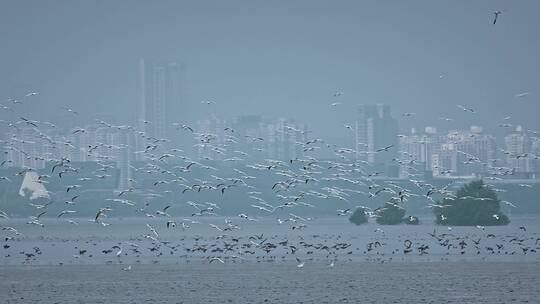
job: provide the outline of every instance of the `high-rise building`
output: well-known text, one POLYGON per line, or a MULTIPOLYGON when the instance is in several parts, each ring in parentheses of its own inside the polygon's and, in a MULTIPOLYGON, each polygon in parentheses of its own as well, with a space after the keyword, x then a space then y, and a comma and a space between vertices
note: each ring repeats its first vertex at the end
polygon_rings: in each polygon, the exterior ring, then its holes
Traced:
POLYGON ((434 165, 433 157, 435 156, 437 164, 440 162, 440 157, 441 143, 444 143, 445 137, 438 134, 436 128, 432 127, 426 127, 423 133, 417 133, 415 129, 411 130, 411 135, 405 136, 401 136, 399 149, 401 165, 400 168, 400 176, 404 177, 408 175, 409 171, 413 170, 430 171, 435 175, 440 171, 447 171, 445 170, 440 170, 441 165, 434 165))
POLYGON ((491 163, 496 157, 496 141, 493 136, 483 133, 482 127, 472 125, 469 131, 453 131, 448 134, 448 142, 454 144, 458 155, 456 173, 456 175, 460 175, 465 176, 483 174, 487 172, 491 163))
POLYGON ((433 154, 431 158, 431 170, 433 176, 443 176, 458 175, 458 153, 456 145, 453 143, 441 143, 438 152, 433 154))
POLYGON ((139 101, 137 117, 139 130, 145 132, 147 138, 152 139, 160 139, 169 138, 172 128, 172 123, 180 113, 175 113, 179 100, 179 70, 176 63, 169 63, 164 65, 156 64, 150 64, 141 58, 139 65, 139 101))
POLYGON ((222 160, 226 156, 221 149, 221 148, 228 140, 227 136, 234 136, 225 133, 225 128, 230 126, 228 122, 214 115, 209 118, 200 120, 196 123, 196 133, 199 135, 194 138, 196 142, 194 146, 195 148, 195 153, 199 159, 205 159, 222 160))
POLYGON ((196 138, 197 154, 199 159, 226 159, 245 158, 247 154, 251 160, 259 161, 264 159, 289 160, 302 157, 303 153, 301 143, 307 142, 307 127, 292 120, 284 118, 274 119, 266 119, 258 115, 242 115, 230 120, 225 120, 214 116, 197 122, 197 133, 200 138, 196 138))
POLYGON ((505 152, 507 165, 519 173, 527 173, 532 172, 532 163, 529 154, 531 151, 532 144, 531 143, 531 138, 523 131, 521 126, 517 126, 515 130, 504 137, 505 144, 506 148, 505 152))
POLYGON ((359 105, 355 127, 355 149, 358 160, 366 161, 371 164, 378 170, 384 171, 388 173, 388 168, 393 165, 392 160, 397 157, 398 145, 398 121, 391 116, 391 110, 389 105, 377 104, 359 105), (382 149, 391 146, 388 150, 381 153, 376 151, 382 149))
POLYGON ((267 131, 265 135, 266 139, 265 146, 267 157, 271 159, 284 160, 289 160, 303 157, 303 150, 301 144, 307 142, 307 127, 303 124, 299 124, 290 119, 281 118, 274 120, 268 122, 265 127, 267 131))
POLYGON ((496 142, 494 137, 483 133, 482 128, 477 126, 472 126, 470 130, 464 131, 451 131, 445 136, 437 134, 436 129, 431 127, 426 128, 424 134, 413 134, 409 136, 403 136, 400 140, 401 163, 400 176, 404 177, 409 173, 406 169, 410 168, 410 162, 418 165, 415 169, 433 172, 432 176, 465 176, 486 174, 496 157, 496 142))
POLYGON ((536 176, 540 176, 540 138, 536 137, 531 137, 532 144, 531 145, 531 150, 532 156, 531 154, 532 169, 535 174, 536 172, 536 176))

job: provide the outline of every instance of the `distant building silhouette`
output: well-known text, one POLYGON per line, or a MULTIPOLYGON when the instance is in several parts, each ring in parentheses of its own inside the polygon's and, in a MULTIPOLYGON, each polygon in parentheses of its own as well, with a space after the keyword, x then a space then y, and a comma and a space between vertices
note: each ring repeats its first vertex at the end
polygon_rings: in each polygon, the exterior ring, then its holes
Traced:
POLYGON ((403 136, 399 139, 400 145, 399 149, 400 153, 400 177, 406 177, 413 171, 433 171, 433 175, 438 175, 445 170, 441 168, 454 168, 456 162, 452 156, 453 146, 441 145, 446 142, 446 137, 438 133, 436 128, 432 127, 426 127, 423 133, 419 133, 413 128, 410 135, 403 136), (446 152, 451 151, 450 155, 446 152))
POLYGON ((397 158, 398 144, 398 121, 391 116, 391 110, 389 105, 379 104, 371 104, 369 105, 358 105, 357 117, 355 127, 355 145, 357 160, 365 161, 372 165, 375 170, 382 170, 389 176, 397 176, 397 167, 391 160, 397 158), (376 152, 380 149, 383 149, 392 146, 388 151, 376 152), (392 167, 396 167, 393 171, 392 167))
POLYGON ((245 159, 247 155, 242 155, 239 151, 247 153, 250 159, 259 161, 265 159, 283 160, 288 161, 292 159, 303 157, 302 145, 298 144, 307 142, 307 127, 303 124, 296 123, 294 120, 284 118, 274 119, 266 119, 259 115, 242 115, 230 120, 221 119, 215 116, 197 122, 196 133, 200 134, 196 144, 198 158, 201 159, 227 160, 234 161, 234 159, 245 159), (224 153, 225 150, 231 151, 238 151, 233 153, 224 153), (223 149, 224 145, 229 148, 223 149))
POLYGON ((177 63, 168 63, 164 65, 154 64, 148 63, 142 58, 139 63, 139 103, 137 111, 137 125, 139 130, 144 131, 147 139, 159 139, 170 138, 172 127, 172 122, 177 114, 172 111, 174 104, 179 102, 179 71, 177 63))
POLYGON ((515 130, 511 132, 504 137, 505 147, 506 161, 508 166, 514 169, 519 173, 528 173, 533 172, 533 163, 531 160, 529 153, 531 153, 532 145, 531 138, 523 131, 521 126, 517 126, 515 130))
POLYGON ((482 128, 477 126, 473 126, 468 130, 451 131, 445 135, 437 133, 436 129, 432 127, 426 127, 424 134, 417 134, 413 131, 411 135, 401 137, 400 142, 400 177, 406 177, 413 171, 429 171, 434 176, 466 176, 487 174, 490 168, 491 163, 496 159, 496 142, 494 137, 488 134, 484 134, 482 128))

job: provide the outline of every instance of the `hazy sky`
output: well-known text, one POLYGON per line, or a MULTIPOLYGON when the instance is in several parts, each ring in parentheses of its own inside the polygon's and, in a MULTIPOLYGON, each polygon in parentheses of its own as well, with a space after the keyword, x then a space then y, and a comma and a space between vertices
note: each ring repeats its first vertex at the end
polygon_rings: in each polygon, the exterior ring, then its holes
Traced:
POLYGON ((394 116, 400 118, 402 129, 429 124, 445 128, 466 126, 474 123, 487 126, 495 133, 503 116, 509 116, 531 128, 540 129, 540 34, 540 1, 302 1, 0 1, 0 96, 2 100, 31 91, 40 91, 31 108, 34 118, 52 117, 64 104, 90 116, 131 122, 135 114, 133 105, 137 102, 137 64, 140 57, 182 63, 183 99, 194 121, 212 111, 225 116, 259 113, 269 117, 286 116, 307 122, 318 133, 328 137, 337 131, 343 132, 343 123, 352 124, 354 105, 361 103, 387 103, 393 106, 394 116), (345 93, 338 100, 344 104, 331 112, 329 104, 335 101, 332 95, 337 88, 345 93), (478 114, 466 114, 455 105, 462 104, 478 109, 478 114), (204 99, 214 99, 218 104, 210 108, 199 104, 204 99), (491 24, 495 10, 503 11, 496 25, 491 24), (419 113, 414 119, 401 119, 404 112, 419 113), (456 122, 448 123, 438 120, 439 116, 455 118, 456 122), (514 95, 530 91, 528 96, 518 99, 514 95))

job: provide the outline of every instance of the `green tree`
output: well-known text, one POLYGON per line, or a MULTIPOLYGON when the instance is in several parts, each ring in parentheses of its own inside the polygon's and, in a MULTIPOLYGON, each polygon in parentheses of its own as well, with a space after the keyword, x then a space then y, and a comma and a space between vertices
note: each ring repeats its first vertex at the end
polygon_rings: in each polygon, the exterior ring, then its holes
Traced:
POLYGON ((471 226, 480 225, 484 226, 501 225, 507 225, 510 221, 508 217, 500 212, 500 201, 495 191, 488 185, 484 184, 482 180, 473 181, 465 185, 457 191, 455 198, 447 198, 443 199, 439 206, 434 207, 433 211, 436 217, 436 223, 440 225, 465 226, 471 226))
POLYGON ((357 208, 349 218, 349 221, 354 224, 356 225, 360 225, 368 222, 368 216, 366 215, 365 208, 357 208))
POLYGON ((403 223, 403 219, 405 214, 405 209, 398 205, 394 203, 386 202, 384 207, 377 210, 378 216, 376 220, 377 223, 383 225, 395 225, 403 223))

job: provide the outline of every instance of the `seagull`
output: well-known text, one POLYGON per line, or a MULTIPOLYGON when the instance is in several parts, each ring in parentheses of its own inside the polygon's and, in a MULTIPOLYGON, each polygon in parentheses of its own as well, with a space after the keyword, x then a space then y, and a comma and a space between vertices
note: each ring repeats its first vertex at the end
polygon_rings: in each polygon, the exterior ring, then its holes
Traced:
POLYGON ((521 92, 523 93, 516 94, 515 97, 519 98, 528 96, 530 93, 528 92, 521 92))
POLYGON ((347 209, 338 209, 337 211, 337 215, 340 216, 344 216, 350 213, 351 213, 351 209, 349 208, 347 209))
POLYGON ((161 210, 162 211, 158 210, 156 212, 157 215, 166 216, 171 216, 166 212, 171 206, 172 205, 168 205, 161 210))
POLYGON ((182 125, 181 127, 182 129, 191 131, 192 133, 194 132, 193 128, 190 128, 192 127, 186 125, 182 125))
POLYGON ((102 208, 100 209, 99 209, 95 216, 94 221, 97 223, 99 223, 99 218, 101 215, 105 215, 105 213, 104 212, 113 210, 109 208, 102 208))
POLYGON ((342 91, 337 91, 335 92, 334 92, 333 96, 336 97, 338 97, 344 94, 342 91))
POLYGON ((133 188, 128 188, 130 189, 119 191, 119 192, 117 196, 121 196, 126 193, 131 192, 135 191, 134 190, 133 188))
POLYGON ((503 13, 500 11, 496 11, 492 14, 494 14, 494 18, 493 23, 495 25, 498 19, 499 14, 503 13))
POLYGON ((78 112, 73 110, 73 109, 66 107, 63 108, 66 110, 66 111, 71 113, 75 115, 78 115, 78 112))
POLYGON ((221 258, 217 257, 214 257, 210 259, 209 263, 211 263, 215 261, 219 262, 223 264, 225 263, 221 258))
POLYGON ((389 145, 383 148, 377 149, 376 152, 389 151, 389 149, 393 147, 395 145, 389 145))
POLYGON ((9 218, 7 213, 3 212, 5 211, 0 210, 0 218, 4 218, 7 219, 9 218))
POLYGON ((507 201, 502 201, 503 203, 511 207, 512 207, 516 208, 517 206, 511 202, 507 201))
POLYGON ((74 213, 77 211, 69 210, 64 210, 60 212, 57 217, 61 217, 62 215, 74 213))
POLYGON ((303 268, 305 264, 306 263, 302 262, 299 258, 296 258, 297 263, 298 261, 297 268, 303 268))
POLYGON ((471 108, 468 108, 462 105, 458 105, 456 106, 464 111, 472 113, 475 113, 475 110, 471 108))
POLYGON ((79 223, 73 220, 67 220, 68 223, 75 225, 79 225, 79 223))
POLYGON ((20 122, 23 122, 27 124, 37 128, 38 127, 35 121, 32 121, 23 117, 21 117, 19 118, 23 121, 20 122))

